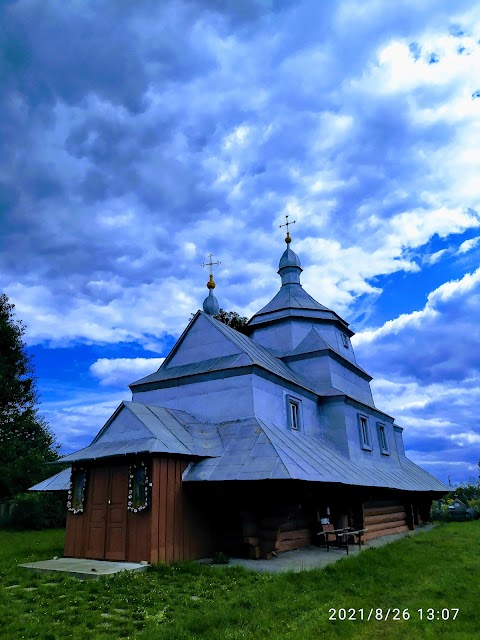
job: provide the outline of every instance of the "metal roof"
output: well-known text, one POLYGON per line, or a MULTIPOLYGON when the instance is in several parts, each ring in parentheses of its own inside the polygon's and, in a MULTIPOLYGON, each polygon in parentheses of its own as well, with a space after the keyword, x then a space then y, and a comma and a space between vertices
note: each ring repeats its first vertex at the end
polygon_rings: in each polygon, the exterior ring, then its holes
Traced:
MULTIPOLYGON (((139 453, 188 453, 205 459, 192 461, 183 476, 183 481, 268 480, 290 479, 317 482, 417 491, 448 492, 448 487, 404 456, 400 456, 399 463, 363 465, 353 462, 337 451, 333 445, 320 436, 310 436, 278 426, 269 421, 253 417, 231 421, 216 425, 201 424, 185 412, 128 402, 136 406, 129 409, 142 418, 143 424, 148 423, 154 432, 158 428, 158 437, 102 442, 96 439, 89 447, 61 459, 61 462, 72 462, 139 453), (161 417, 161 424, 169 423, 169 434, 177 433, 176 442, 170 441, 163 428, 148 413, 161 417), (203 453, 199 444, 198 440, 203 440, 203 453)), ((70 473, 68 469, 32 487, 32 491, 64 490, 69 488, 70 473)))
POLYGON ((241 353, 175 367, 162 367, 156 372, 131 384, 132 388, 140 385, 209 372, 225 370, 245 366, 256 365, 281 378, 310 391, 316 393, 311 384, 300 375, 296 373, 286 364, 270 353, 267 349, 253 341, 253 340, 203 312, 200 311, 196 313, 207 319, 220 333, 237 347, 241 353))
POLYGON ((193 456, 218 456, 224 449, 215 425, 199 423, 195 418, 186 412, 133 402, 124 401, 89 446, 79 451, 61 458, 58 463, 72 462, 125 455, 130 454, 147 453, 175 454, 193 456), (115 429, 115 422, 121 411, 127 411, 136 419, 119 429, 115 429))
MULTIPOLYGON (((271 314, 275 319, 284 316, 290 310, 317 312, 313 317, 323 320, 340 321, 346 328, 349 324, 337 314, 323 305, 319 303, 307 293, 299 283, 288 283, 282 285, 280 289, 273 299, 253 316, 248 323, 250 328, 267 320, 264 316, 271 314)), ((310 312, 307 317, 312 317, 310 312)))
POLYGON ((70 486, 71 469, 67 468, 28 489, 30 491, 57 491, 68 490, 70 486))
POLYGON ((287 359, 292 356, 314 353, 317 351, 330 350, 340 357, 347 366, 352 366, 357 370, 366 375, 371 381, 372 377, 363 368, 358 365, 352 351, 348 352, 353 354, 351 359, 348 358, 327 340, 324 336, 320 335, 315 327, 312 327, 308 334, 305 337, 294 349, 283 356, 281 356, 282 359, 286 358, 287 359))
POLYGON ((403 456, 399 465, 377 466, 362 466, 345 457, 323 438, 311 436, 279 427, 272 423, 258 418, 251 418, 219 425, 219 431, 225 443, 224 453, 220 457, 195 462, 185 471, 183 480, 188 481, 259 480, 292 479, 317 482, 324 482, 358 486, 366 486, 417 491, 446 491, 448 487, 403 456))

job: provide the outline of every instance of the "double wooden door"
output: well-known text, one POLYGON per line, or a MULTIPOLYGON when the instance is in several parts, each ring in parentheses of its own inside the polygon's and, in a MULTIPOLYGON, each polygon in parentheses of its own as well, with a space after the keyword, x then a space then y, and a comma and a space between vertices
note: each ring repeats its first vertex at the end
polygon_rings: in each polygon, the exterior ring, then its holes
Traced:
POLYGON ((86 533, 86 544, 85 557, 90 558, 121 561, 126 559, 127 521, 128 468, 126 464, 117 466, 92 468, 90 472, 87 505, 87 520, 89 529, 86 533))

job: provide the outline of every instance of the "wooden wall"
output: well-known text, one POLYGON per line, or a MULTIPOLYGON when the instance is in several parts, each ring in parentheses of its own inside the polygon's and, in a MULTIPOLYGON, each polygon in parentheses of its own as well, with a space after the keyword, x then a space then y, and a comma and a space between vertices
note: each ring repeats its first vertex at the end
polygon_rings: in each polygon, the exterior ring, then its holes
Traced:
POLYGON ((137 513, 127 512, 127 463, 93 466, 89 469, 84 512, 80 514, 68 513, 64 554, 68 557, 84 557, 139 562, 144 560, 152 563, 177 561, 194 559, 211 555, 213 551, 213 537, 209 520, 203 508, 182 483, 182 475, 190 461, 177 457, 159 457, 151 459, 151 504, 147 510, 137 513), (123 513, 125 518, 118 518, 123 513))
POLYGON ((205 505, 195 503, 194 498, 182 482, 182 475, 189 462, 183 458, 154 458, 152 468, 152 497, 151 562, 170 562, 195 559, 207 556, 213 552, 213 538, 208 516, 205 511, 205 505))

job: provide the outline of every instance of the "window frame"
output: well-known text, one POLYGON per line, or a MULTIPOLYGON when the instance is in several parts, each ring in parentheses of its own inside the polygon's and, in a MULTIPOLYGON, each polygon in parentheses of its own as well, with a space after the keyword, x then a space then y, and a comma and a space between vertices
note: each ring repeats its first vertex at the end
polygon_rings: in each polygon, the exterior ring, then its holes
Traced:
POLYGON ((348 336, 342 332, 341 334, 342 336, 342 341, 344 348, 349 349, 349 343, 348 336))
POLYGON ((382 455, 390 455, 390 449, 388 440, 387 435, 386 424, 381 422, 377 422, 377 432, 380 451, 382 455), (382 437, 382 432, 383 434, 383 440, 382 437))
POLYGON ((300 398, 290 395, 286 395, 286 401, 287 423, 290 430, 296 432, 301 432, 303 429, 302 402, 300 398), (295 413, 296 415, 294 420, 295 413), (296 425, 293 424, 296 422, 296 425))
POLYGON ((149 465, 144 461, 139 462, 134 462, 129 465, 128 474, 128 494, 127 509, 129 512, 138 513, 148 509, 151 501, 151 493, 150 489, 152 485, 150 480, 149 465))
POLYGON ((85 506, 85 494, 87 482, 87 469, 82 466, 73 466, 71 472, 70 485, 67 498, 67 510, 75 515, 83 513, 85 506))
POLYGON ((362 449, 366 451, 373 451, 372 442, 369 423, 369 419, 367 415, 358 413, 357 415, 359 432, 360 444, 362 449))

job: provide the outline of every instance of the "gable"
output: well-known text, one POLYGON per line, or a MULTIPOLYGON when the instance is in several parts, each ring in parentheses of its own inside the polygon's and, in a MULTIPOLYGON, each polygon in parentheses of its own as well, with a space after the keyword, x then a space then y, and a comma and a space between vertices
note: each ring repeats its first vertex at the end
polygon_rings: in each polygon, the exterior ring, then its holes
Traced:
POLYGON ((168 369, 174 367, 191 364, 222 357, 240 354, 241 350, 226 337, 211 323, 200 313, 195 319, 186 332, 180 339, 165 362, 163 368, 168 369))
POLYGON ((152 433, 148 429, 139 419, 135 414, 130 411, 123 402, 117 410, 93 440, 91 444, 100 443, 107 443, 152 437, 152 433))

